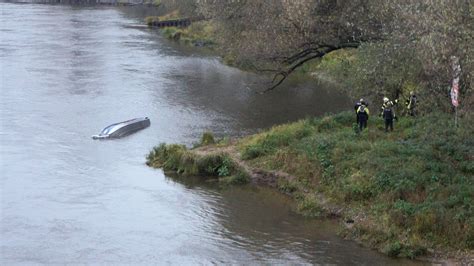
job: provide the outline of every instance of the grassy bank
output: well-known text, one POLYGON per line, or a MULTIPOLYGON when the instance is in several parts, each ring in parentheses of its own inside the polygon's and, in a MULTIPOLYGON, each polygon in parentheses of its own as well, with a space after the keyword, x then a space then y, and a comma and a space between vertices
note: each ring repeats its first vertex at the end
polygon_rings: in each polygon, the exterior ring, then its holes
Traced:
POLYGON ((268 132, 251 137, 241 142, 242 157, 259 167, 282 170, 298 177, 293 182, 281 184, 281 189, 292 192, 300 203, 302 212, 308 215, 319 215, 318 201, 311 193, 305 193, 305 189, 323 193, 331 202, 346 207, 346 219, 355 221, 354 226, 345 232, 347 236, 360 239, 388 254, 412 257, 423 254, 429 249, 448 248, 459 250, 472 250, 474 246, 474 177, 474 141, 471 135, 473 131, 472 121, 464 120, 462 128, 454 129, 451 118, 440 114, 415 119, 403 118, 396 125, 396 132, 386 134, 382 129, 382 123, 373 118, 369 130, 358 135, 353 128, 354 115, 350 112, 317 119, 310 119, 274 128, 268 132))
MULTIPOLYGON (((434 114, 417 118, 402 118, 396 123, 394 132, 384 133, 382 121, 374 117, 369 120, 369 129, 359 135, 354 129, 354 113, 348 112, 319 118, 310 118, 294 123, 275 127, 263 133, 247 137, 231 145, 238 153, 239 159, 252 168, 285 172, 295 178, 280 178, 277 183, 278 189, 293 196, 298 204, 298 211, 307 216, 324 216, 327 205, 339 206, 342 220, 347 222, 342 234, 349 238, 356 239, 391 256, 415 257, 439 250, 450 252, 460 251, 471 255, 474 247, 474 157, 473 118, 465 117, 460 120, 461 127, 454 129, 452 117, 444 114, 434 114)), ((171 169, 182 173, 218 176, 223 162, 233 158, 225 156, 225 144, 222 151, 218 164, 210 163, 212 171, 207 171, 206 159, 192 159, 191 170, 180 165, 194 152, 181 146, 167 146, 163 144, 150 153, 148 159, 149 165, 171 169), (162 155, 166 149, 176 149, 179 156, 162 155)))
MULTIPOLYGON (((196 21, 192 22, 190 26, 186 27, 166 27, 160 30, 163 35, 164 36, 169 39, 196 46, 205 46, 207 47, 215 45, 215 25, 211 21, 205 20, 200 21, 196 21)), ((162 16, 156 16, 146 17, 145 21, 147 25, 152 25, 154 22, 159 21, 179 19, 182 18, 179 13, 179 11, 174 11, 162 16)))
MULTIPOLYGON (((153 148, 147 157, 147 165, 156 168, 161 168, 166 172, 170 172, 178 174, 182 176, 200 176, 209 179, 218 181, 224 184, 244 184, 249 182, 249 176, 247 172, 238 165, 224 152, 220 152, 209 154, 200 154, 188 149, 183 145, 172 144, 170 145, 163 143, 153 148)), ((204 145, 215 145, 213 136, 208 133, 204 133, 199 146, 204 145)))

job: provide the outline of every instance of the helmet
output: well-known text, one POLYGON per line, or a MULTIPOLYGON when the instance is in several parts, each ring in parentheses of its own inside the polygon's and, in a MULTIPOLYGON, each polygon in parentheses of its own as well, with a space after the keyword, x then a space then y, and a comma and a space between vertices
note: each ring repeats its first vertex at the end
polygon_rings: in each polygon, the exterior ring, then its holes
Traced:
POLYGON ((384 97, 383 100, 384 103, 386 103, 390 100, 386 97, 384 97))
POLYGON ((414 91, 410 91, 410 95, 414 95, 414 91))
POLYGON ((364 102, 364 99, 362 98, 361 97, 360 102, 364 102))

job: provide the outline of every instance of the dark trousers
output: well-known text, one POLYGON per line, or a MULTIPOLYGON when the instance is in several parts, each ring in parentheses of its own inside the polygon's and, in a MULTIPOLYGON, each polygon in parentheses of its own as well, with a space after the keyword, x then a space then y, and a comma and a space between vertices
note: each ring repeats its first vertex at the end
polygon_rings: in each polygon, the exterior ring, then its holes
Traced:
POLYGON ((367 119, 362 119, 359 117, 358 119, 359 131, 363 131, 362 130, 367 127, 367 119))
POLYGON ((390 130, 393 131, 393 118, 391 119, 385 119, 385 132, 388 132, 388 128, 390 127, 390 130))

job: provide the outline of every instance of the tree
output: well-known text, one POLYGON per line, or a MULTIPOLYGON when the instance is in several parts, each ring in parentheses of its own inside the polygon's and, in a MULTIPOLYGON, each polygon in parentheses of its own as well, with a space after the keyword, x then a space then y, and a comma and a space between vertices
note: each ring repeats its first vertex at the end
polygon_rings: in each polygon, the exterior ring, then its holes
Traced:
POLYGON ((385 38, 384 26, 391 18, 390 12, 380 12, 377 5, 371 4, 367 1, 319 1, 309 0, 293 1, 289 0, 271 1, 240 1, 224 2, 216 0, 212 1, 198 1, 198 9, 206 16, 220 22, 220 34, 223 38, 227 53, 236 56, 239 63, 250 65, 256 70, 265 72, 276 73, 274 82, 267 90, 273 89, 280 84, 296 69, 309 61, 323 56, 332 51, 340 49, 358 47, 361 43, 381 41, 385 38))
POLYGON ((272 82, 265 91, 273 90, 298 68, 310 61, 319 59, 337 50, 349 48, 358 48, 354 54, 355 60, 348 62, 342 62, 339 69, 331 74, 347 87, 352 94, 397 97, 407 94, 407 90, 417 90, 430 105, 442 106, 449 112, 448 90, 452 77, 449 59, 453 56, 459 56, 462 68, 461 87, 461 101, 466 101, 461 105, 468 109, 474 105, 471 87, 473 83, 473 6, 470 0, 441 1, 401 1, 397 0, 377 1, 360 0, 350 1, 328 0, 237 0, 231 1, 209 0, 196 0, 197 12, 214 21, 218 27, 218 37, 222 53, 225 59, 242 67, 274 75, 272 82))

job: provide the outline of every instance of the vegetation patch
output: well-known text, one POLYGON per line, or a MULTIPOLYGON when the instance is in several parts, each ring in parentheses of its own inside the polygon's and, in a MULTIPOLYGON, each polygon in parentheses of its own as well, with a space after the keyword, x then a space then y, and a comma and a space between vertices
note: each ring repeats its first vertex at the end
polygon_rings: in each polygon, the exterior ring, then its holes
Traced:
POLYGON ((197 21, 199 22, 194 22, 188 27, 166 27, 161 30, 162 33, 166 38, 181 42, 181 43, 188 44, 196 46, 203 46, 210 47, 215 44, 214 33, 215 29, 213 24, 209 21, 197 21))
MULTIPOLYGON (((160 30, 161 32, 166 38, 181 42, 185 44, 188 44, 196 46, 204 46, 208 47, 213 46, 216 42, 215 38, 216 36, 216 29, 215 25, 212 21, 206 20, 196 21, 192 22, 190 26, 186 27, 166 27, 160 30)), ((181 19, 182 17, 177 9, 162 16, 149 16, 145 18, 145 23, 150 26, 159 21, 172 20, 181 19)))
MULTIPOLYGON (((165 171, 176 173, 183 176, 200 176, 208 178, 218 178, 222 183, 229 184, 244 184, 249 182, 250 178, 246 171, 240 167, 232 160, 228 154, 222 153, 213 153, 202 155, 188 149, 184 145, 170 144, 162 143, 151 150, 147 157, 147 165, 156 168, 161 168, 165 171)), ((206 132, 204 136, 209 135, 206 132)), ((208 138, 202 137, 206 140, 208 138)))

